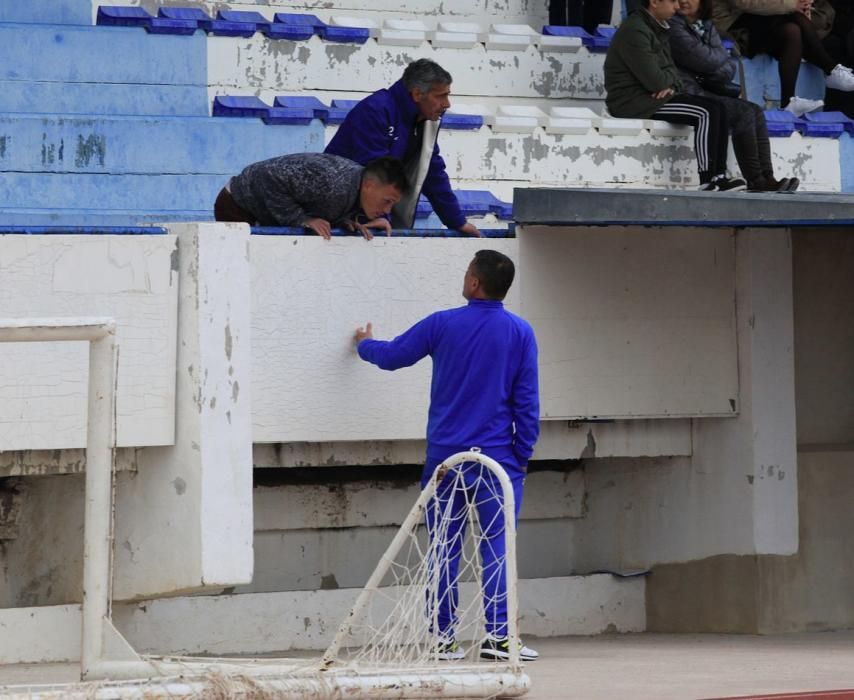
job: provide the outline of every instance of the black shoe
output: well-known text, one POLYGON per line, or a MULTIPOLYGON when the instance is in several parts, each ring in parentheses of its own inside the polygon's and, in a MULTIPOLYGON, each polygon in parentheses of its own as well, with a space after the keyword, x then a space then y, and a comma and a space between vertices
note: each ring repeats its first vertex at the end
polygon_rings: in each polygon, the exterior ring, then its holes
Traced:
MULTIPOLYGON (((509 641, 507 638, 501 639, 496 639, 488 635, 481 645, 481 658, 495 660, 506 660, 510 658, 509 647, 509 641)), ((539 653, 521 643, 521 640, 519 643, 519 659, 522 661, 533 661, 539 658, 539 653)))
POLYGON ((740 178, 730 178, 725 176, 721 176, 712 180, 710 190, 722 192, 733 191, 742 191, 747 189, 747 185, 746 181, 740 178))
POLYGON ((777 191, 790 193, 794 192, 799 188, 800 182, 799 178, 795 177, 785 178, 788 182, 786 188, 777 191))

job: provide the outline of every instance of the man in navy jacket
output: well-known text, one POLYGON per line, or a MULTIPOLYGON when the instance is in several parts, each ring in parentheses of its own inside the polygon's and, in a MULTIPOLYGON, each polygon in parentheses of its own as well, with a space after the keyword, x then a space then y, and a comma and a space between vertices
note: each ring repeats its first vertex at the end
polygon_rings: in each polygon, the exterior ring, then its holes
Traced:
POLYGON ((432 60, 420 59, 408 65, 401 79, 388 88, 377 91, 361 101, 351 110, 324 151, 365 164, 381 156, 390 156, 404 162, 411 190, 392 211, 391 219, 393 228, 412 228, 419 195, 423 192, 444 224, 467 235, 480 236, 478 229, 467 221, 451 188, 444 161, 440 154, 437 140, 441 117, 450 106, 451 75, 432 60))
MULTIPOLYGON (((502 302, 513 281, 515 270, 512 260, 496 250, 478 250, 464 276, 463 295, 468 305, 433 313, 391 341, 373 340, 371 323, 355 332, 359 357, 389 371, 410 366, 429 354, 433 362, 430 404, 427 429, 427 460, 421 479, 423 489, 438 465, 452 454, 476 447, 503 465, 513 487, 517 520, 527 466, 539 433, 539 400, 536 340, 532 328, 525 320, 505 310, 502 302)), ((487 635, 480 652, 485 658, 504 659, 509 658, 505 579, 503 574, 504 536, 500 515, 501 502, 492 496, 501 490, 487 478, 471 479, 464 473, 465 481, 485 493, 472 495, 486 540, 481 548, 487 635)), ((442 595, 438 607, 440 658, 453 659, 465 656, 453 640, 456 620, 456 572, 465 525, 465 516, 448 525, 449 573, 441 578, 452 582, 449 595, 442 595)), ((522 660, 535 660, 539 654, 524 645, 520 650, 522 660)), ((428 531, 432 534, 438 528, 429 519, 434 510, 428 507, 428 531)), ((444 495, 440 485, 436 498, 463 497, 444 495)))

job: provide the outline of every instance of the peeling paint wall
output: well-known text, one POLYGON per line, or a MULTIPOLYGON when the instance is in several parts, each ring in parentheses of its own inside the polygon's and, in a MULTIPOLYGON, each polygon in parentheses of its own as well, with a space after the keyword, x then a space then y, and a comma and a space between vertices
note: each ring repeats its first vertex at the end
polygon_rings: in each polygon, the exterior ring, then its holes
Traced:
MULTIPOLYGON (((174 438, 175 397, 174 386, 178 281, 170 263, 177 244, 174 236, 160 235, 136 236, 0 235, 0 307, 15 318, 104 316, 116 318, 119 354, 117 408, 119 445, 170 445, 174 438)), ((85 443, 85 414, 88 368, 88 345, 84 343, 10 343, 0 345, 0 451, 81 448, 85 443)))

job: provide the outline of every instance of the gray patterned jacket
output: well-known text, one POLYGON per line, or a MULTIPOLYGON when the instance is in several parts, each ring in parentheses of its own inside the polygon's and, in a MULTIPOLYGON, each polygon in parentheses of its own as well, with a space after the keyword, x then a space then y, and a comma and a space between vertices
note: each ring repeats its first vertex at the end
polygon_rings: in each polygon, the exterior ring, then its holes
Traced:
POLYGON ((324 153, 301 153, 281 156, 249 165, 229 182, 229 188, 234 199, 239 206, 254 216, 259 226, 302 226, 306 220, 314 217, 326 219, 335 227, 347 219, 352 219, 359 210, 359 192, 364 167, 345 158, 324 153))

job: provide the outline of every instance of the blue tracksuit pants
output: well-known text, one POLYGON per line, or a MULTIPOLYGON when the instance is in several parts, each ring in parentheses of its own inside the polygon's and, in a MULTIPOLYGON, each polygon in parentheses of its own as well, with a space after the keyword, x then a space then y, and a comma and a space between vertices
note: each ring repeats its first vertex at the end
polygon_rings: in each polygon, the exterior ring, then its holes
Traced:
MULTIPOLYGON (((435 497, 428 503, 426 517, 429 536, 436 546, 439 587, 436 613, 439 634, 446 639, 453 639, 458 619, 456 613, 459 598, 457 578, 467 525, 469 504, 474 504, 483 538, 478 548, 483 572, 482 589, 487 633, 497 638, 507 637, 507 597, 504 559, 506 550, 504 521, 502 509, 503 499, 499 480, 487 469, 475 461, 458 465, 455 469, 460 470, 461 480, 448 474, 439 485, 435 497), (437 537, 443 541, 435 543, 437 537)), ((511 457, 500 461, 511 481, 515 503, 515 519, 517 523, 522 500, 525 473, 511 457)), ((427 484, 440 460, 428 459, 421 480, 422 489, 427 484)))

